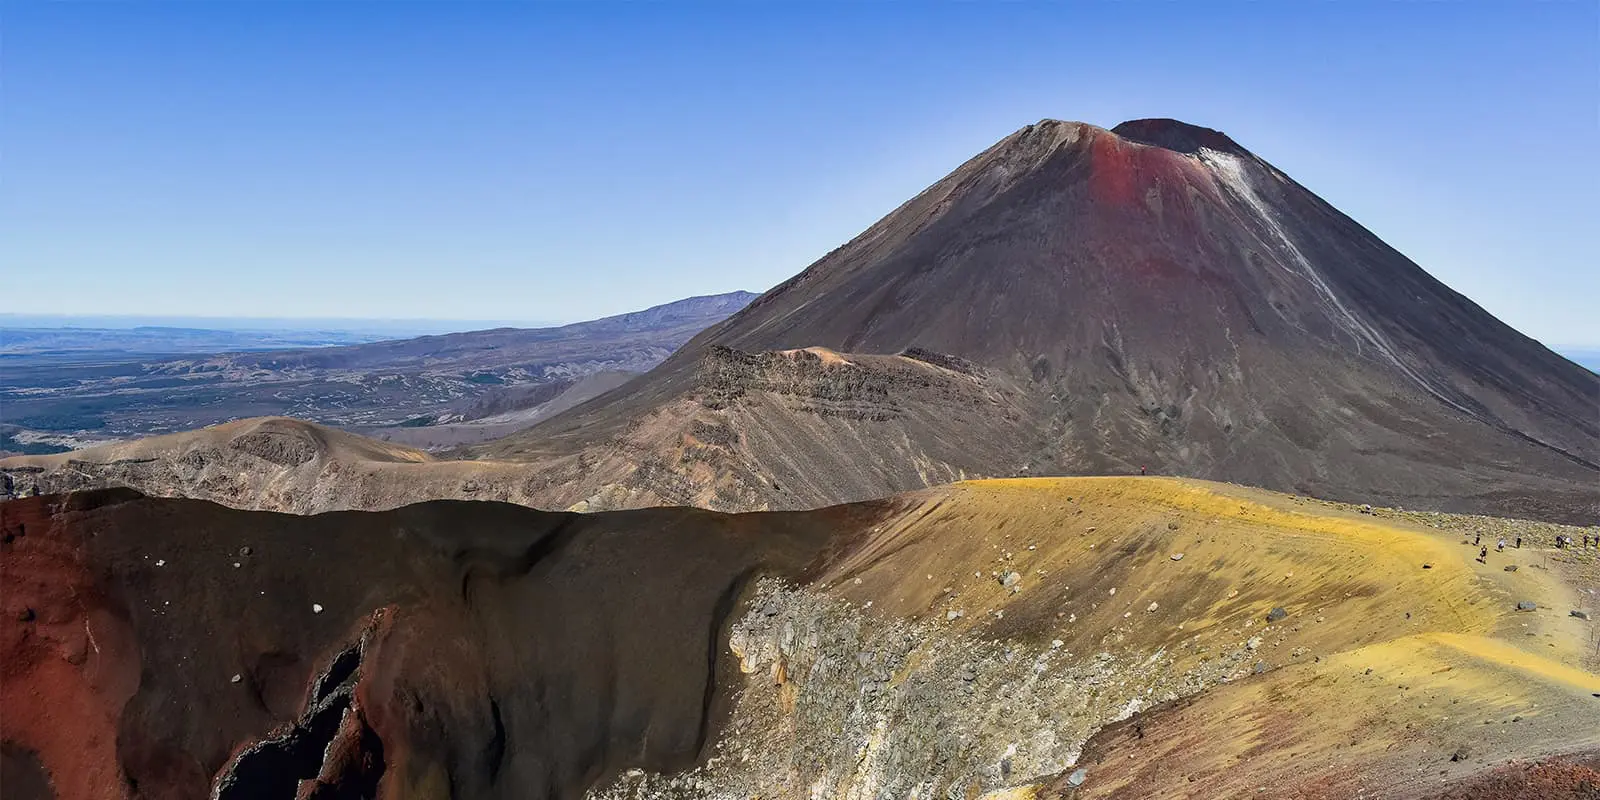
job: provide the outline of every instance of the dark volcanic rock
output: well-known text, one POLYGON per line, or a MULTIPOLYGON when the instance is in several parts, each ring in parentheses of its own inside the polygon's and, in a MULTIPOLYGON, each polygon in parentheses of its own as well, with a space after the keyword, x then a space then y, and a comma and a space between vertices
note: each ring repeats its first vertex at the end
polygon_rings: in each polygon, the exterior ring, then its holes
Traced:
MULTIPOLYGON (((1217 131, 1168 120, 1139 120, 1108 129, 1048 119, 1010 135, 801 273, 696 338, 633 387, 629 397, 588 404, 477 452, 486 457, 535 460, 602 449, 617 436, 697 389, 707 359, 760 361, 762 353, 817 347, 841 354, 906 354, 953 370, 958 363, 1024 384, 1028 399, 1011 405, 1015 445, 1007 457, 989 457, 983 444, 996 436, 983 415, 956 404, 933 427, 910 434, 910 450, 927 449, 924 472, 997 475, 1154 472, 1222 480, 1343 500, 1572 520, 1593 518, 1600 470, 1600 379, 1501 323, 1294 181, 1217 131), (971 455, 946 461, 930 452, 951 445, 971 455)), ((817 465, 908 489, 921 484, 870 463, 817 465)), ((820 505, 846 498, 822 492, 760 497, 771 507, 820 505)), ((780 456, 752 444, 744 453, 755 473, 780 456)), ((733 414, 752 377, 715 395, 733 414)), ((884 421, 866 414, 847 435, 871 438, 884 421)), ((594 483, 629 482, 625 473, 596 474, 594 483)))
POLYGON ((8 545, 2 561, 6 616, 0 624, 4 676, 6 796, 26 794, 40 768, 53 777, 62 800, 128 797, 205 797, 216 779, 220 798, 364 797, 382 780, 387 797, 577 797, 590 784, 626 769, 679 770, 698 760, 730 701, 716 680, 728 626, 750 581, 763 573, 797 577, 837 532, 877 513, 859 508, 819 514, 729 517, 683 508, 598 515, 548 513, 506 504, 442 501, 384 513, 299 516, 236 511, 201 501, 144 498, 126 489, 8 501, 0 506, 0 528, 28 531, 8 545), (261 542, 245 572, 230 567, 247 542, 261 542), (24 624, 16 611, 25 602, 39 620, 24 624))

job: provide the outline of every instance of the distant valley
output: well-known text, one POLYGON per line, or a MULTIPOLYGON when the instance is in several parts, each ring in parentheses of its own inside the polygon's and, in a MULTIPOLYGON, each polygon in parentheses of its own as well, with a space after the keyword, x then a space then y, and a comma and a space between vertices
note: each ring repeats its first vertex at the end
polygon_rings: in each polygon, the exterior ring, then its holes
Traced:
POLYGON ((756 295, 736 292, 686 299, 642 311, 552 328, 507 328, 396 339, 369 332, 219 330, 154 327, 127 329, 7 329, 0 337, 0 453, 42 454, 263 415, 292 416, 424 447, 449 447, 498 437, 603 392, 652 367, 695 334, 744 307, 756 295))

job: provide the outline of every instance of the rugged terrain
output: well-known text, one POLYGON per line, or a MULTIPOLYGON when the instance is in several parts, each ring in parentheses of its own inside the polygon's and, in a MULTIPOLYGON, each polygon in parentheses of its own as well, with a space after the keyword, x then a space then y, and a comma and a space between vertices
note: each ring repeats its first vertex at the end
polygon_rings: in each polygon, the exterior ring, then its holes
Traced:
MULTIPOLYGON (((522 411, 536 422, 538 409, 574 389, 578 391, 544 412, 543 417, 600 393, 588 376, 644 373, 699 331, 745 306, 755 295, 737 292, 678 301, 638 312, 553 328, 483 330, 328 347, 278 348, 216 354, 161 355, 145 353, 27 350, 28 340, 7 343, 26 352, 0 354, 0 402, 5 406, 0 432, 18 441, 67 442, 120 439, 190 429, 246 417, 287 415, 426 446, 450 447, 484 441, 516 430, 518 426, 476 426, 428 435, 424 428, 522 411)), ((610 380, 602 388, 612 388, 622 381, 610 380)))
POLYGON ((1593 618, 1600 553, 1551 548, 1552 533, 1595 533, 1538 523, 1348 507, 1227 485, 1165 478, 1085 478, 971 482, 822 511, 727 515, 684 508, 562 515, 502 504, 437 501, 392 511, 301 515, 246 513, 199 501, 148 499, 123 489, 0 503, 0 665, 6 797, 361 797, 1144 797, 1593 797, 1600 741, 1600 662, 1593 618), (1478 534, 1524 536, 1523 544, 1476 562, 1478 534))

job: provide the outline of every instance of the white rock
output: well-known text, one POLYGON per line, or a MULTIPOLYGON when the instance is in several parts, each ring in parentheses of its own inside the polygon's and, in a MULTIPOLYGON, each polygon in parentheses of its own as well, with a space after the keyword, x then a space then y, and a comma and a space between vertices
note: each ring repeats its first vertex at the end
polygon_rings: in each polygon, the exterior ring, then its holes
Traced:
POLYGON ((313 613, 320 614, 323 610, 323 606, 313 602, 312 607, 313 613))

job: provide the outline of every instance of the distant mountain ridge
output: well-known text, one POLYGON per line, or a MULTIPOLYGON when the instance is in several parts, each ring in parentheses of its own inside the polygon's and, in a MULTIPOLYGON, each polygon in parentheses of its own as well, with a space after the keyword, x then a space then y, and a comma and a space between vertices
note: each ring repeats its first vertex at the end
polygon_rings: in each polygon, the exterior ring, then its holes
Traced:
POLYGON ((432 335, 338 347, 286 350, 219 356, 237 366, 275 368, 313 367, 332 368, 389 368, 413 365, 470 369, 486 366, 521 366, 532 370, 559 360, 593 357, 597 337, 620 337, 621 354, 609 358, 637 365, 651 357, 634 358, 632 347, 656 352, 685 332, 691 335, 743 308, 758 295, 742 291, 724 294, 692 297, 620 315, 548 328, 503 328, 432 335), (627 336, 636 333, 648 333, 653 339, 637 340, 627 336))

